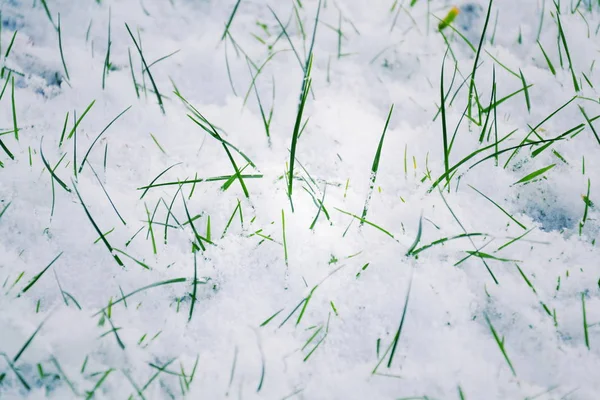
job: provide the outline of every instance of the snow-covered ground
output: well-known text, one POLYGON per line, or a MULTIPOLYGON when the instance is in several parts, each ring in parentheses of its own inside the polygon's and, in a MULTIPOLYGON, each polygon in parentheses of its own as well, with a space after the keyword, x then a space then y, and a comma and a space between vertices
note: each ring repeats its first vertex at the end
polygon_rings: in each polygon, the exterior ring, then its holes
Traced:
POLYGON ((594 204, 600 181, 599 94, 600 4, 596 1, 561 0, 559 10, 551 0, 496 0, 488 13, 488 1, 242 0, 2 0, 0 64, 0 310, 0 398, 188 399, 597 399, 600 392, 600 264, 598 211, 594 204), (438 23, 456 6, 459 12, 452 25, 438 32, 438 23))

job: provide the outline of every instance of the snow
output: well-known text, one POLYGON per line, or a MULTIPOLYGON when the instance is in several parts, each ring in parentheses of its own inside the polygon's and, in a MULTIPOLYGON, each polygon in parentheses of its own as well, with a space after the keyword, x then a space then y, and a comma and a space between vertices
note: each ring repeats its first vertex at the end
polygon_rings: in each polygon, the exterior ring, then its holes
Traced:
MULTIPOLYGON (((56 32, 40 1, 9 0, 2 2, 1 65, 14 70, 14 101, 19 133, 0 136, 15 158, 0 150, 0 399, 130 398, 357 399, 425 398, 434 399, 595 399, 600 389, 600 282, 597 210, 593 204, 600 176, 600 144, 578 105, 591 120, 600 113, 597 70, 599 5, 562 1, 561 21, 580 90, 576 94, 564 48, 559 53, 555 6, 550 1, 495 1, 475 79, 482 107, 488 106, 495 75, 497 100, 523 88, 523 82, 492 59, 527 79, 530 112, 522 90, 489 113, 500 138, 517 129, 499 148, 517 147, 533 127, 543 140, 584 125, 536 156, 525 147, 503 169, 511 151, 468 168, 495 149, 485 151, 460 167, 448 190, 428 189, 445 172, 440 107, 440 73, 447 47, 430 12, 442 19, 453 5, 461 10, 454 25, 477 49, 489 2, 405 1, 397 2, 323 1, 313 54, 312 83, 302 122, 310 118, 298 141, 291 207, 285 178, 304 71, 275 19, 282 20, 303 64, 310 44, 319 1, 241 2, 228 30, 255 67, 228 40, 220 41, 235 1, 45 0, 55 25, 60 17, 63 54, 70 78, 66 80, 56 32), (243 169, 249 199, 236 179, 223 191, 223 181, 176 185, 178 181, 236 174, 222 144, 186 116, 191 113, 174 93, 173 85, 224 137, 256 164, 243 169), (348 214, 360 216, 368 196, 373 161, 391 105, 395 105, 386 135, 365 225, 348 214), (179 51, 149 68, 164 101, 164 116, 125 23, 130 27, 148 63, 179 51), (435 245, 413 256, 408 253, 423 223, 418 247, 467 232, 486 234, 435 245), (274 106, 268 139, 251 79, 270 54, 274 54, 255 81, 266 116, 274 106), (80 174, 73 173, 97 135, 131 105, 99 138, 80 174), (67 112, 67 135, 92 101, 74 136, 59 145, 67 112), (210 218, 210 242, 193 255, 194 230, 205 239, 210 218), (65 156, 55 173, 71 191, 63 190, 44 165, 40 151, 53 168, 65 156), (114 252, 107 249, 84 210, 75 188, 114 252), (530 173, 555 163, 541 179, 515 184, 530 173), (557 71, 554 77, 536 41, 543 11, 540 41, 557 71), (147 86, 137 98, 130 69, 129 50, 138 84, 147 86), (176 184, 140 190, 173 164, 157 181, 176 184), (102 88, 110 22, 110 66, 102 88), (390 348, 401 323, 402 329, 389 368, 390 348), (477 191, 485 194, 527 229, 523 229, 477 191), (584 216, 589 181, 591 201, 581 233, 579 226, 584 216), (195 308, 190 312, 195 273, 197 279, 195 308), (3 56, 16 29, 16 38, 8 58, 3 56), (497 333, 515 374, 491 332, 497 333), (475 250, 497 258, 467 257, 475 250), (275 44, 272 52, 253 35, 275 44), (126 223, 122 224, 99 180, 126 223), (547 117, 577 95, 576 99, 546 121, 547 117), (341 57, 338 57, 338 27, 341 22, 341 57), (55 262, 28 288, 29 284, 58 256, 55 262), (299 28, 293 7, 304 24, 299 28), (256 22, 266 24, 269 35, 256 22)), ((445 58, 444 80, 448 133, 451 137, 467 105, 469 78, 451 104, 450 99, 472 71, 475 54, 463 39, 445 28, 452 50, 445 58), (451 87, 455 57, 460 71, 451 87)), ((450 166, 495 140, 479 142, 481 127, 463 118, 450 152, 450 166)), ((0 102, 0 132, 13 131, 12 80, 0 102)), ((239 169, 247 165, 241 154, 228 146, 239 169)))

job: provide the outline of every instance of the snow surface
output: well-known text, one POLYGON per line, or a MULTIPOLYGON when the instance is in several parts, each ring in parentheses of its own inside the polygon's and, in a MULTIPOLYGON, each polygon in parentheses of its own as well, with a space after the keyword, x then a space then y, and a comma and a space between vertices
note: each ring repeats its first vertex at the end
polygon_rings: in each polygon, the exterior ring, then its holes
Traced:
MULTIPOLYGON (((276 21, 270 6, 286 28, 303 63, 309 49, 318 1, 242 1, 230 26, 231 36, 257 67, 253 67, 229 40, 219 42, 235 1, 45 0, 55 24, 60 13, 63 52, 70 78, 65 80, 57 35, 40 1, 4 0, 1 4, 3 57, 15 29, 18 33, 9 57, 0 62, 13 71, 19 140, 11 133, 0 137, 16 158, 0 153, 0 265, 0 399, 87 398, 385 399, 408 398, 453 399, 597 399, 600 392, 600 307, 597 209, 590 204, 581 234, 588 180, 592 204, 600 181, 599 144, 578 106, 591 118, 598 115, 599 5, 564 1, 561 18, 574 71, 581 86, 580 96, 539 127, 538 134, 547 140, 583 123, 584 130, 532 157, 532 149, 524 148, 503 168, 510 152, 467 169, 494 149, 477 155, 452 177, 451 192, 427 191, 444 170, 441 117, 434 119, 440 103, 440 76, 446 45, 428 11, 442 19, 454 4, 462 9, 454 25, 477 48, 488 2, 421 1, 390 11, 394 1, 324 0, 314 47, 313 81, 303 118, 310 118, 297 144, 292 212, 284 179, 303 77, 301 65, 276 21), (255 164, 242 173, 262 177, 244 180, 250 195, 247 200, 237 179, 223 192, 223 181, 197 183, 190 198, 192 185, 152 187, 141 200, 142 188, 173 164, 157 183, 235 174, 223 145, 186 117, 189 112, 173 92, 173 86, 255 164), (395 238, 338 210, 361 216, 368 193, 373 161, 391 104, 393 110, 366 219, 391 233, 395 238), (189 320, 194 278, 193 233, 181 193, 198 234, 206 238, 209 216, 212 243, 197 253, 197 300, 189 320), (180 50, 149 69, 166 104, 163 116, 125 22, 132 29, 148 63, 180 50), (405 256, 417 236, 421 212, 423 216, 419 246, 466 232, 486 234, 426 248, 418 257, 405 256), (274 106, 268 140, 251 80, 270 54, 275 54, 257 78, 256 85, 266 114, 274 106), (79 164, 93 140, 115 116, 131 105, 94 146, 81 173, 74 177, 73 162, 79 164), (125 265, 120 267, 99 237, 75 192, 75 186, 97 225, 125 265), (92 100, 96 101, 72 138, 58 144, 68 111, 67 134, 92 100), (500 284, 496 284, 480 258, 473 256, 454 266, 476 249, 504 260, 484 259, 500 284), (530 184, 514 184, 524 176, 554 163, 555 167, 530 184), (52 168, 65 155, 55 173, 71 191, 53 181, 41 158, 41 149, 52 168), (408 298, 406 313, 390 368, 387 360, 408 298), (111 15, 110 70, 101 88, 111 15), (138 83, 147 87, 137 99, 129 65, 129 49, 138 83), (141 291, 119 302, 123 296, 152 284, 179 278, 187 279, 141 291), (528 229, 522 228, 470 186, 489 197, 528 229), (123 225, 93 173, 92 166, 123 219, 123 225), (492 334, 491 325, 502 342, 514 374, 492 334), (236 213, 225 235, 221 236, 239 201, 243 219, 236 213), (173 202, 167 237, 163 240, 168 206, 173 202), (28 288, 29 283, 60 253, 60 257, 28 288), (525 237, 498 251, 502 245, 532 229, 525 237), (43 321, 41 328, 22 354, 18 353, 43 321), (275 45, 272 52, 253 35, 275 45), (110 321, 101 314, 110 303, 110 321), (338 58, 339 25, 343 34, 338 58), (297 24, 294 3, 304 28, 297 24)), ((554 5, 549 1, 496 0, 475 78, 482 105, 489 104, 495 66, 497 99, 523 88, 519 70, 529 85, 530 113, 522 91, 496 107, 497 136, 519 129, 499 149, 519 145, 528 132, 576 94, 564 49, 560 66, 554 5), (540 42, 557 70, 552 75, 536 41, 543 9, 540 42), (512 75, 490 55, 518 74, 512 75)), ((444 89, 449 90, 456 56, 458 68, 452 95, 472 71, 475 53, 447 27, 452 53, 445 58, 444 89)), ((478 143, 481 128, 463 119, 450 154, 450 166, 490 142, 478 143)), ((448 132, 451 136, 467 105, 468 79, 451 105, 446 100, 448 132)), ((0 132, 13 130, 11 82, 0 102, 0 132)), ((240 169, 247 163, 235 150, 230 151, 240 169)))

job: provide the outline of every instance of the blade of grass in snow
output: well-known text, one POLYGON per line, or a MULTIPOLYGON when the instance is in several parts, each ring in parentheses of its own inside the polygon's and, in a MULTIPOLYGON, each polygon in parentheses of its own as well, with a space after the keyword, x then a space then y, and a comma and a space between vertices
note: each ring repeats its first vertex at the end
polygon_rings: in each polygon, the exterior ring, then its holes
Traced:
POLYGON ((314 293, 318 287, 320 285, 315 285, 311 290, 306 298, 304 299, 302 308, 300 312, 296 322, 297 327, 300 323, 306 311, 308 305, 314 293))
POLYGON ((525 226, 514 218, 514 217, 505 210, 499 205, 490 198, 480 191, 474 187, 470 185, 467 185, 472 189, 478 193, 489 201, 499 209, 506 215, 514 222, 518 225, 525 230, 527 230, 526 226, 525 226))
POLYGON ((80 397, 81 397, 81 394, 77 391, 75 387, 71 381, 67 376, 65 372, 61 366, 60 365, 57 359, 53 356, 51 356, 50 360, 51 360, 58 372, 58 375, 60 379, 64 380, 64 381, 71 390, 75 396, 80 397))
POLYGON ((586 313, 585 300, 585 293, 581 293, 582 308, 583 322, 584 336, 585 344, 588 350, 590 350, 590 343, 589 339, 588 326, 586 313))
POLYGON ((495 109, 501 104, 506 101, 515 96, 521 92, 525 92, 528 93, 528 89, 534 86, 532 85, 534 84, 529 84, 503 97, 499 100, 494 100, 494 102, 487 107, 481 109, 482 114, 483 113, 488 113, 490 110, 495 109))
POLYGON ((497 252, 513 244, 521 239, 535 229, 536 228, 531 228, 526 232, 519 236, 513 239, 512 239, 503 245, 498 248, 495 252, 497 252))
POLYGON ((500 143, 507 139, 514 134, 517 130, 514 130, 496 142, 492 144, 479 149, 473 152, 465 157, 460 161, 449 169, 448 171, 443 174, 435 181, 433 183, 428 192, 430 192, 437 187, 442 180, 446 179, 446 177, 451 175, 459 167, 480 153, 488 150, 495 147, 500 143))
POLYGON ((66 80, 70 80, 69 74, 68 71, 63 52, 62 41, 60 13, 58 15, 58 25, 57 29, 58 35, 59 49, 62 63, 65 74, 66 80))
POLYGON ((19 139, 19 130, 17 122, 16 106, 15 97, 15 89, 14 76, 11 76, 11 96, 12 94, 11 100, 12 112, 13 126, 13 130, 15 137, 15 138, 18 142, 19 139))
POLYGON ((513 152, 503 167, 506 168, 510 160, 516 153, 520 149, 526 147, 532 147, 539 144, 543 144, 550 145, 557 141, 564 140, 570 134, 579 130, 585 125, 579 123, 579 125, 553 138, 549 139, 544 139, 537 141, 526 140, 527 138, 522 141, 521 144, 507 148, 502 150, 498 150, 491 154, 478 161, 469 167, 469 170, 491 158, 496 158, 497 156, 509 151, 513 151, 513 152))
POLYGON ((298 53, 292 41, 287 32, 286 26, 284 26, 282 22, 279 19, 276 14, 271 8, 272 7, 268 6, 269 9, 273 15, 282 30, 282 31, 284 35, 287 39, 291 47, 291 48, 295 55, 299 63, 301 68, 304 70, 304 66, 298 53))
POLYGON ((542 175, 546 172, 555 167, 556 164, 551 164, 551 165, 544 167, 533 172, 527 175, 515 183, 516 184, 525 183, 530 181, 542 175))
POLYGON ((578 106, 587 123, 591 130, 599 145, 600 145, 600 137, 594 126, 592 122, 587 115, 583 107, 582 106, 578 106))
POLYGON ((93 106, 94 105, 96 100, 93 100, 84 111, 82 115, 77 119, 72 129, 68 135, 67 136, 68 140, 69 139, 75 134, 77 128, 83 119, 93 106))
POLYGON ((197 253, 195 252, 193 253, 194 261, 194 274, 193 281, 192 283, 193 287, 191 295, 190 312, 189 310, 188 322, 191 321, 193 314, 195 304, 197 300, 197 286, 198 282, 197 277, 197 253))
POLYGON ((71 192, 71 189, 55 174, 54 169, 52 169, 47 161, 44 156, 43 149, 42 150, 43 136, 40 142, 40 155, 43 163, 48 171, 51 175, 54 181, 55 180, 66 192, 71 192))
POLYGON ((8 156, 10 159, 14 160, 15 158, 14 156, 6 146, 2 140, 0 138, 0 146, 8 156))
MULTIPOLYGON (((77 179, 77 130, 75 129, 73 137, 73 170, 76 181, 77 179)), ((73 113, 74 121, 73 121, 76 127, 76 112, 73 113)))
POLYGON ((361 221, 360 225, 362 226, 365 219, 366 219, 368 210, 376 179, 380 161, 381 154, 385 137, 393 111, 394 105, 392 105, 389 112, 378 146, 374 157, 371 169, 369 190, 361 216, 361 221))
POLYGON ((485 51, 495 62, 512 75, 519 79, 520 79, 520 75, 518 74, 503 63, 486 50, 485 51))
POLYGON ((287 180, 288 186, 287 194, 289 198, 293 210, 292 191, 293 193, 293 174, 297 143, 304 109, 310 88, 312 80, 310 76, 312 64, 312 54, 310 54, 302 85, 302 92, 299 105, 292 137, 290 151, 289 171, 287 180))
POLYGON ((284 259, 286 267, 289 266, 288 261, 288 253, 286 236, 285 223, 285 216, 283 208, 281 213, 282 221, 282 235, 283 241, 284 255, 284 259))
POLYGON ((447 135, 446 109, 445 106, 444 83, 444 70, 446 57, 448 53, 447 49, 442 62, 441 74, 440 87, 440 91, 441 107, 440 105, 441 115, 442 131, 444 162, 444 173, 446 177, 446 184, 449 192, 450 188, 449 160, 449 147, 447 135))
MULTIPOLYGON (((178 283, 183 283, 188 280, 185 278, 176 278, 173 279, 157 282, 143 287, 133 291, 122 297, 112 302, 112 306, 124 301, 134 295, 143 291, 157 287, 178 283)), ((101 309, 93 315, 94 317, 100 315, 108 309, 108 306, 101 309)))
MULTIPOLYGON (((191 184, 205 182, 228 181, 233 177, 239 179, 239 177, 246 179, 258 179, 263 178, 263 174, 259 174, 247 175, 241 174, 239 175, 227 175, 205 178, 201 178, 190 180, 175 181, 158 183, 150 183, 149 185, 138 188, 138 190, 145 190, 145 192, 151 188, 179 185, 191 184)), ((154 179, 158 179, 158 177, 154 179)))
MULTIPOLYGON (((18 32, 19 31, 15 30, 10 41, 5 54, 4 56, 5 60, 10 54, 12 48, 14 44, 18 32)), ((8 77, 7 78, 8 80, 8 77)))
POLYGON ((185 105, 192 112, 193 116, 189 115, 188 116, 191 120, 202 128, 206 132, 224 145, 232 149, 248 162, 252 167, 256 168, 255 163, 251 159, 235 146, 226 140, 225 141, 218 132, 216 127, 206 118, 190 103, 181 95, 181 94, 176 87, 174 93, 185 105))
POLYGON ((167 208, 167 214, 165 222, 164 238, 164 242, 165 246, 167 244, 167 240, 169 224, 169 219, 172 215, 176 223, 181 227, 182 227, 178 220, 177 219, 172 213, 172 209, 176 199, 178 197, 179 193, 182 189, 183 185, 180 185, 177 191, 173 197, 170 204, 167 208))
POLYGON ((494 256, 490 254, 478 251, 466 251, 467 254, 477 257, 481 259, 489 259, 504 262, 523 262, 520 260, 507 259, 494 256))
MULTIPOLYGON (((442 191, 438 187, 438 191, 445 205, 448 209, 454 219, 461 228, 465 234, 469 234, 468 233, 452 209, 443 195, 442 191)), ((480 257, 480 258, 486 269, 496 284, 500 284, 489 266, 486 262, 484 258, 480 257)), ((477 247, 471 237, 468 238, 474 248, 477 249, 477 247)), ((476 250, 477 252, 480 250, 476 250)))
POLYGON ((179 162, 170 166, 164 170, 158 175, 153 179, 149 185, 141 188, 138 188, 138 190, 144 190, 140 198, 141 200, 145 196, 149 189, 153 187, 154 183, 163 175, 167 172, 174 167, 179 165, 183 163, 179 162))
POLYGON ((260 74, 261 74, 268 63, 270 61, 279 53, 286 51, 284 50, 280 50, 274 52, 270 54, 264 62, 256 69, 256 73, 252 75, 251 60, 246 57, 246 61, 250 70, 250 73, 252 77, 250 85, 244 97, 243 104, 246 105, 248 99, 253 88, 257 91, 256 85, 256 81, 260 74))
POLYGON ((471 117, 471 112, 473 96, 474 91, 475 87, 475 81, 477 66, 483 44, 485 40, 486 34, 487 29, 490 17, 493 3, 493 0, 490 0, 488 6, 487 14, 486 17, 478 48, 476 53, 470 80, 468 96, 468 116, 471 117))
POLYGON ((117 120, 131 108, 131 106, 129 106, 123 111, 114 118, 97 136, 91 144, 85 155, 82 160, 81 163, 79 170, 79 173, 81 173, 83 169, 83 167, 88 157, 94 146, 100 138, 116 120, 117 120))
POLYGON ((524 96, 525 96, 526 104, 528 112, 532 111, 531 110, 531 104, 528 89, 531 85, 528 86, 524 76, 520 68, 519 70, 520 78, 522 82, 523 86, 524 96))
MULTIPOLYGON (((582 196, 585 205, 582 219, 579 224, 579 234, 581 237, 582 231, 582 230, 587 220, 589 208, 593 205, 590 199, 591 180, 588 177, 587 186, 587 191, 586 195, 582 196)), ((1 213, 0 216, 1 218, 1 213)))
POLYGON ((32 334, 27 340, 14 357, 13 358, 11 362, 16 363, 31 344, 35 338, 36 336, 40 331, 47 320, 47 316, 38 326, 34 332, 32 334))
POLYGON ((52 15, 47 4, 46 0, 40 0, 41 3, 48 18, 55 30, 57 29, 57 27, 52 18, 52 15))
POLYGON ((99 236, 101 237, 104 244, 107 248, 119 266, 124 267, 124 265, 118 256, 113 251, 113 247, 109 243, 96 223, 91 215, 80 194, 76 186, 73 181, 73 186, 76 194, 83 208, 86 215, 96 231, 99 236))
POLYGON ((225 40, 226 37, 229 31, 229 29, 231 25, 236 14, 238 8, 241 2, 241 0, 237 0, 236 4, 235 4, 231 14, 225 26, 225 29, 221 37, 221 41, 225 40))
POLYGON ((94 396, 97 389, 98 390, 102 385, 107 378, 114 370, 113 368, 110 368, 103 373, 101 377, 96 383, 93 389, 92 390, 87 392, 86 400, 90 400, 95 397, 94 396))
POLYGON ((97 180, 111 205, 111 206, 123 224, 123 225, 127 225, 127 224, 124 219, 118 211, 114 203, 110 197, 103 184, 99 177, 94 169, 90 163, 89 165, 90 167, 97 180))
POLYGON ((139 100, 140 96, 139 90, 132 62, 131 56, 131 52, 129 48, 128 49, 128 56, 129 66, 135 91, 136 92, 136 96, 139 100))
POLYGON ((358 220, 362 223, 366 223, 368 225, 372 226, 393 239, 395 239, 393 235, 388 231, 377 225, 354 214, 348 212, 335 207, 336 210, 342 213, 352 217, 358 220))
POLYGON ((413 276, 412 270, 411 273, 402 313, 400 321, 399 326, 393 339, 390 345, 384 353, 375 367, 370 374, 376 374, 379 367, 382 363, 386 357, 388 353, 390 353, 389 358, 387 364, 387 368, 391 368, 394 356, 400 339, 406 315, 408 307, 408 303, 410 296, 412 284, 413 276))
POLYGON ((550 59, 539 41, 537 41, 538 44, 550 71, 555 77, 556 75, 556 71, 550 59))
POLYGON ((414 255, 413 254, 413 252, 418 244, 421 238, 422 232, 422 218, 423 220, 422 213, 419 219, 419 222, 416 236, 414 241, 410 248, 407 251, 406 256, 414 255))
MULTIPOLYGON (((454 32, 468 45, 471 50, 475 53, 477 52, 474 46, 473 45, 462 32, 454 27, 451 23, 446 25, 448 27, 454 32)), ((440 24, 444 23, 444 19, 441 19, 434 15, 432 16, 441 22, 440 23, 440 24)))
POLYGON ((484 314, 485 319, 500 350, 504 357, 506 362, 510 368, 512 373, 516 378, 516 373, 511 361, 510 360, 505 349, 505 344, 504 337, 500 338, 497 332, 491 322, 487 314, 484 314))
POLYGON ((25 293, 34 286, 37 282, 43 275, 60 257, 63 253, 61 252, 39 273, 33 277, 27 285, 22 289, 21 293, 25 293))
POLYGON ((0 212, 0 219, 1 219, 12 203, 13 202, 8 202, 3 208, 0 212))
POLYGON ((111 22, 112 18, 111 9, 109 6, 108 30, 107 39, 107 50, 104 61, 102 75, 102 89, 105 90, 105 81, 107 77, 111 67, 110 55, 112 43, 111 36, 111 22))
POLYGON ((147 72, 155 93, 159 105, 162 113, 165 114, 165 111, 163 103, 162 98, 152 75, 146 62, 139 44, 138 44, 127 23, 125 23, 126 28, 130 36, 133 41, 136 48, 137 49, 145 69, 147 72))
POLYGON ((69 116, 69 112, 66 113, 68 114, 66 114, 63 126, 62 131, 59 142, 59 147, 61 147, 63 143, 65 136, 68 122, 69 116))
POLYGON ((559 37, 561 41, 567 57, 575 91, 575 92, 579 92, 580 88, 575 74, 568 46, 563 28, 560 17, 561 14, 559 4, 555 1, 554 3, 556 7, 556 17, 558 28, 559 33, 559 37))
POLYGON ((241 203, 238 198, 236 207, 235 207, 233 212, 227 223, 223 232, 220 239, 224 238, 226 233, 230 226, 237 211, 239 210, 241 224, 243 228, 243 220, 241 207, 241 203))
POLYGON ((193 231, 195 240, 193 241, 192 242, 192 248, 194 253, 198 250, 200 250, 205 251, 206 249, 203 244, 202 241, 206 239, 199 235, 199 234, 193 222, 187 206, 187 202, 185 200, 185 196, 184 198, 183 193, 181 193, 181 196, 186 214, 189 223, 193 231), (196 243, 197 240, 197 245, 196 243))
POLYGON ((482 237, 488 236, 484 233, 469 233, 465 234, 462 234, 450 237, 447 237, 434 241, 427 245, 414 249, 411 253, 411 255, 416 256, 421 252, 429 248, 439 244, 443 244, 449 241, 462 238, 472 237, 479 236, 484 236, 482 237))
POLYGON ((162 57, 161 57, 149 64, 148 69, 146 69, 146 68, 142 70, 143 73, 147 72, 147 70, 153 66, 158 63, 180 52, 182 50, 177 50, 162 57))

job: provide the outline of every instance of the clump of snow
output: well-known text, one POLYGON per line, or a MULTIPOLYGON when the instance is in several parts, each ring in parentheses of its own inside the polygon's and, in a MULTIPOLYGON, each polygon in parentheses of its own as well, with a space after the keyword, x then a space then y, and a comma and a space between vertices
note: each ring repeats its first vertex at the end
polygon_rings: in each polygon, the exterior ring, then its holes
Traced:
POLYGON ((600 178, 598 70, 600 7, 587 1, 561 4, 560 20, 569 51, 569 62, 552 2, 506 0, 493 3, 476 71, 472 115, 466 112, 471 75, 489 4, 483 1, 346 1, 240 2, 230 20, 236 1, 34 1, 11 0, 0 4, 2 22, 0 138, 12 156, 0 148, 0 399, 69 398, 266 398, 332 399, 445 398, 488 399, 537 398, 593 399, 600 390, 600 282, 597 210, 594 200, 600 178), (297 144, 292 195, 287 192, 291 143, 305 68, 319 4, 320 10, 313 51, 312 79, 297 144), (450 168, 480 148, 490 147, 460 166, 445 187, 444 162, 440 89, 442 66, 450 168), (437 32, 438 23, 454 5, 460 10, 453 27, 437 32), (391 105, 395 106, 386 132, 376 175, 373 162, 391 105), (514 152, 507 148, 561 137, 539 152, 546 141, 514 152), (511 96, 478 116, 476 104, 482 109, 511 96), (63 66, 57 28, 60 15, 63 66), (547 171, 530 180, 526 177, 551 165, 547 171), (140 46, 151 75, 147 73, 136 44, 140 46), (4 53, 17 31, 9 56, 4 53), (157 103, 157 88, 166 113, 157 103), (556 73, 547 65, 542 46, 556 73))

